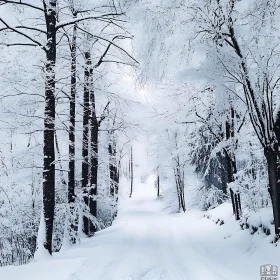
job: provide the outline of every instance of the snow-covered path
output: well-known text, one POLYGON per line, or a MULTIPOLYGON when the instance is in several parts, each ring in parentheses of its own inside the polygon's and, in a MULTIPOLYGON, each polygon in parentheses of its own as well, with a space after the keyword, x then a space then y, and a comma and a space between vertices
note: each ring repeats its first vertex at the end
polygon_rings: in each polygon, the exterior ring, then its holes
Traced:
POLYGON ((161 202, 155 199, 155 191, 153 187, 144 184, 139 185, 132 198, 123 200, 120 205, 119 215, 112 227, 98 233, 92 238, 81 243, 66 251, 58 253, 50 260, 41 261, 24 266, 0 268, 0 280, 9 280, 104 280, 153 280, 223 280, 251 280, 260 279, 259 266, 268 263, 280 264, 280 255, 279 250, 266 242, 264 236, 252 237, 247 231, 241 231, 236 223, 220 227, 204 217, 202 212, 193 211, 183 214, 170 215, 163 211, 161 202))

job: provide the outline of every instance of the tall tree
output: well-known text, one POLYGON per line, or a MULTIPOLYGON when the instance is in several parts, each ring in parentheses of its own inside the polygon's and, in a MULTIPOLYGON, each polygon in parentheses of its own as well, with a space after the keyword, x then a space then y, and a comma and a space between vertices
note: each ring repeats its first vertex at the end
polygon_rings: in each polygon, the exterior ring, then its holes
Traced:
MULTIPOLYGON (((76 237, 78 228, 77 227, 77 222, 75 202, 75 196, 76 198, 75 189, 75 137, 76 115, 76 101, 77 83, 76 85, 77 75, 77 23, 75 23, 73 29, 73 33, 72 40, 70 45, 71 57, 71 90, 70 99, 69 106, 70 104, 69 112, 70 118, 69 133, 69 158, 68 181, 68 196, 69 218, 68 233, 72 244, 76 244, 76 237)), ((73 17, 76 18, 78 14, 72 9, 73 17)))
MULTIPOLYGON (((83 116, 83 132, 82 155, 83 160, 82 163, 82 188, 84 192, 84 202, 87 208, 89 204, 88 191, 89 193, 89 132, 90 110, 90 105, 89 101, 90 97, 90 78, 91 80, 90 72, 92 71, 91 66, 91 56, 89 51, 84 53, 85 62, 84 77, 84 81, 83 116)), ((89 235, 89 219, 85 214, 83 217, 83 230, 86 235, 89 235)))
POLYGON ((46 67, 45 100, 44 134, 44 150, 43 193, 43 208, 45 227, 45 237, 44 246, 51 255, 52 253, 52 242, 54 218, 55 196, 55 145, 54 141, 55 125, 55 75, 56 53, 56 39, 57 1, 55 0, 50 0, 49 2, 43 1, 47 32, 47 43, 45 48, 46 52, 46 67))
POLYGON ((271 23, 271 18, 266 16, 266 8, 253 6, 252 10, 240 10, 236 0, 229 0, 222 2, 217 0, 215 1, 206 0, 203 7, 199 6, 195 9, 199 16, 197 18, 199 22, 199 32, 216 44, 217 53, 219 64, 224 72, 224 76, 229 83, 235 83, 238 90, 234 90, 234 94, 240 97, 239 93, 242 93, 242 99, 246 105, 253 128, 262 146, 267 163, 269 180, 268 191, 271 198, 272 204, 275 228, 275 233, 280 235, 280 157, 279 153, 280 133, 280 115, 276 92, 278 88, 280 74, 277 70, 279 61, 278 42, 275 42, 276 45, 271 44, 268 50, 263 48, 267 43, 261 35, 263 29, 269 30, 272 34, 275 30, 271 23), (254 26, 251 30, 250 37, 245 39, 238 36, 238 32, 241 27, 240 23, 244 17, 250 17, 254 26), (263 18, 260 23, 255 21, 256 18, 263 18), (232 63, 228 63, 229 55, 232 63), (227 56, 222 52, 227 50, 227 56), (206 13, 211 16, 205 17, 206 13))
POLYGON ((101 115, 97 118, 96 109, 96 101, 93 80, 94 82, 94 71, 104 63, 121 63, 131 65, 129 62, 124 62, 116 60, 106 60, 106 56, 109 55, 110 48, 114 47, 124 54, 131 60, 137 63, 137 61, 122 48, 117 44, 113 42, 116 40, 124 40, 131 37, 120 35, 116 35, 110 40, 98 36, 98 38, 93 34, 84 29, 80 29, 87 35, 87 40, 86 44, 89 45, 90 39, 97 38, 96 40, 104 41, 108 44, 105 49, 101 54, 97 61, 93 66, 91 54, 91 49, 87 50, 84 55, 86 64, 85 69, 85 76, 84 103, 83 126, 84 135, 83 146, 82 187, 84 190, 84 202, 89 211, 90 219, 84 215, 84 231, 87 236, 92 236, 96 230, 94 223, 96 221, 97 209, 97 203, 96 199, 98 184, 97 180, 98 178, 98 144, 99 128, 101 124, 107 116, 107 109, 110 103, 109 101, 106 106, 105 106, 101 115))
MULTIPOLYGON (((100 124, 98 120, 97 119, 96 112, 96 108, 95 97, 93 89, 93 85, 92 83, 90 96, 91 106, 91 111, 90 130, 91 134, 90 141, 91 154, 90 155, 90 178, 89 207, 90 213, 93 217, 97 218, 97 199, 96 197, 97 193, 98 159, 98 147, 99 143, 98 139, 99 133, 99 128, 100 124)), ((96 226, 92 223, 90 223, 90 235, 94 234, 96 230, 96 226)), ((93 79, 93 77, 90 78, 93 79)))

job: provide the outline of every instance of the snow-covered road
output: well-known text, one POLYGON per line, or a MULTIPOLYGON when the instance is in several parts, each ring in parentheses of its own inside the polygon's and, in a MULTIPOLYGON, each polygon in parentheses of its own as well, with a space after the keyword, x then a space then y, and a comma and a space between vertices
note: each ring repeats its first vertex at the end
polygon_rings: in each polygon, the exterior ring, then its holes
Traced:
POLYGON ((112 280, 161 280, 244 280, 255 280, 260 279, 259 266, 266 263, 280 264, 280 254, 279 250, 266 242, 264 236, 251 236, 247 231, 241 231, 237 223, 232 220, 231 224, 227 224, 221 227, 203 217, 203 213, 195 211, 173 215, 167 214, 162 208, 161 202, 155 199, 155 191, 153 187, 144 184, 139 186, 131 199, 126 199, 121 201, 119 214, 112 227, 98 233, 92 238, 81 243, 68 250, 54 255, 53 259, 41 261, 20 267, 12 267, 0 268, 0 280, 112 280))

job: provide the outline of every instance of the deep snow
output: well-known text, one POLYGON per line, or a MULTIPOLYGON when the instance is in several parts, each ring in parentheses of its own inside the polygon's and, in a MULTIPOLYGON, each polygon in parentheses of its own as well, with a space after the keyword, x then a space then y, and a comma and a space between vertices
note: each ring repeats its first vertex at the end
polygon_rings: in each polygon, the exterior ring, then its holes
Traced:
POLYGON ((170 214, 163 210, 163 205, 161 201, 156 199, 156 192, 153 186, 148 184, 138 184, 132 198, 121 198, 118 218, 114 221, 113 226, 96 234, 93 238, 84 240, 81 244, 75 246, 68 250, 55 254, 51 260, 40 261, 19 267, 12 266, 0 268, 0 280, 88 280, 135 280, 139 279, 186 280, 255 280, 260 279, 260 265, 271 263, 280 266, 280 249, 269 243, 269 238, 262 234, 252 235, 247 231, 242 231, 237 223, 231 217, 230 208, 225 206, 219 209, 227 220, 224 226, 219 226, 212 221, 204 217, 205 213, 193 210, 186 213, 170 214))

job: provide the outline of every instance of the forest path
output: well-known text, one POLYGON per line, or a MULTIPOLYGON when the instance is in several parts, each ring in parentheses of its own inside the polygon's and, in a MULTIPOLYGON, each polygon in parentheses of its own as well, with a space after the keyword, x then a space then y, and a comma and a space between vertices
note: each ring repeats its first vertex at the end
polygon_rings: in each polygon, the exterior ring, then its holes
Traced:
POLYGON ((0 269, 0 280, 7 280, 100 280, 213 280, 250 280, 260 279, 259 272, 259 265, 266 263, 265 252, 255 255, 250 234, 240 230, 235 222, 231 227, 224 226, 220 227, 211 221, 203 217, 203 213, 196 211, 172 215, 166 213, 162 208, 162 202, 156 199, 156 192, 153 186, 139 184, 131 199, 122 199, 118 216, 111 227, 96 234, 93 238, 84 240, 81 244, 75 246, 68 250, 55 254, 51 260, 41 261, 17 268, 9 267, 0 269), (233 230, 236 234, 230 239, 233 230), (242 235, 240 239, 237 234, 242 235), (7 276, 2 278, 1 274, 7 276))

